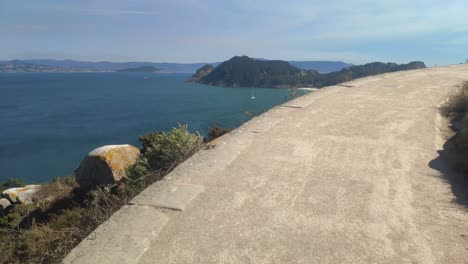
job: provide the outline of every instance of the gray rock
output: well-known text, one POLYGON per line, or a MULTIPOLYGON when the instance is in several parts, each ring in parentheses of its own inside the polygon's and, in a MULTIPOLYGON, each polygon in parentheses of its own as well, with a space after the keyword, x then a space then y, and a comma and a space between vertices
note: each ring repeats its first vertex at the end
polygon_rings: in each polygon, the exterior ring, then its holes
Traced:
POLYGON ((139 149, 130 145, 108 145, 96 149, 90 152, 83 160, 75 173, 77 182, 78 182, 81 188, 86 189, 92 188, 96 186, 112 184, 120 181, 122 178, 126 176, 126 169, 130 166, 134 164, 139 156, 139 149))
POLYGON ((8 200, 12 203, 28 204, 33 202, 37 200, 37 194, 40 189, 41 189, 41 185, 27 185, 23 187, 13 188, 11 188, 6 190, 2 193, 4 197, 8 198, 8 200))

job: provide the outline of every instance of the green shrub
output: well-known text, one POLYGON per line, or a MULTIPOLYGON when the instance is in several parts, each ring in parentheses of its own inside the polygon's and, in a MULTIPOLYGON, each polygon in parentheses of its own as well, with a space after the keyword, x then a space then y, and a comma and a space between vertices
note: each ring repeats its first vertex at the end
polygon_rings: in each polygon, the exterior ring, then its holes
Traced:
POLYGON ((128 168, 126 173, 127 177, 124 181, 125 186, 124 190, 128 196, 132 197, 139 193, 145 188, 156 181, 162 178, 165 175, 159 171, 152 172, 149 166, 146 157, 140 156, 136 163, 128 168))
POLYGON ((36 209, 35 205, 31 204, 18 204, 13 207, 8 213, 8 214, 0 218, 0 228, 9 228, 13 229, 18 228, 18 227, 23 220, 36 209))
POLYGON ((168 133, 164 132, 160 132, 147 134, 140 137, 139 140, 142 144, 141 152, 148 162, 149 168, 154 171, 157 170, 168 170, 172 168, 176 165, 182 162, 199 150, 202 145, 202 138, 198 132, 193 134, 189 132, 186 125, 180 125, 168 133))
POLYGON ((0 191, 3 191, 10 188, 21 187, 25 186, 25 184, 23 180, 18 178, 8 178, 8 179, 1 183, 0 184, 0 191))
POLYGON ((127 169, 126 174, 129 179, 133 181, 135 181, 139 180, 146 175, 150 173, 150 168, 148 164, 148 162, 146 158, 141 156, 135 163, 127 169))

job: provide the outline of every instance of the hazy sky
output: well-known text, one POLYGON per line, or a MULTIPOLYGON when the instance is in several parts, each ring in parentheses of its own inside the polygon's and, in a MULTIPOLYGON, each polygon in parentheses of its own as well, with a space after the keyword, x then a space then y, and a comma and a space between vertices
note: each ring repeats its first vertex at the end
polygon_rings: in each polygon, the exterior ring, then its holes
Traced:
POLYGON ((429 65, 458 63, 468 59, 468 0, 320 0, 279 1, 271 0, 168 0, 164 1, 152 0, 0 0, 0 59, 52 58, 59 59, 131 61, 206 62, 225 60, 235 55, 245 55, 273 59, 298 60, 340 60, 357 64, 374 61, 407 62, 413 60, 423 60, 429 65))

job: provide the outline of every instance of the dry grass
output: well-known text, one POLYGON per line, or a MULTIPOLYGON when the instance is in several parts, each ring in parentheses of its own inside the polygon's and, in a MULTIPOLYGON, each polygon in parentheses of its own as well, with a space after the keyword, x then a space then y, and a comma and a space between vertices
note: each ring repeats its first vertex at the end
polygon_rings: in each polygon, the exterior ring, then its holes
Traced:
POLYGON ((66 177, 58 177, 54 179, 49 183, 42 185, 42 187, 38 193, 37 196, 39 200, 44 201, 60 200, 68 197, 78 185, 76 181, 74 176, 68 176, 66 177))
POLYGON ((55 178, 49 184, 44 184, 38 195, 39 201, 33 204, 24 205, 18 204, 5 216, 0 219, 0 250, 1 254, 0 263, 58 263, 65 254, 70 251, 73 247, 113 213, 121 205, 119 199, 110 199, 110 193, 105 193, 101 190, 95 190, 98 200, 93 198, 93 194, 84 194, 79 191, 78 186, 73 176, 55 178), (107 206, 103 206, 105 200, 107 206))
POLYGON ((80 191, 73 177, 56 178, 50 183, 45 185, 40 194, 45 200, 29 205, 16 205, 11 212, 1 219, 0 224, 0 263, 59 263, 63 257, 98 226, 105 221, 116 211, 128 202, 142 185, 134 189, 132 184, 127 185, 123 183, 112 186, 108 186, 96 189, 86 193, 80 191))

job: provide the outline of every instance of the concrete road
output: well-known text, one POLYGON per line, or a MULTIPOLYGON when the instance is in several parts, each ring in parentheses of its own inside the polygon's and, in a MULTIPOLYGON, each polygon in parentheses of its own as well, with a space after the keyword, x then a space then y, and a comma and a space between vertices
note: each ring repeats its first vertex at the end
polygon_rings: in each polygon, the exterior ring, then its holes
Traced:
POLYGON ((438 157, 437 150, 441 147, 444 125, 438 114, 437 106, 444 101, 454 85, 468 79, 468 65, 461 65, 379 75, 320 90, 277 107, 214 142, 214 147, 200 152, 180 166, 163 181, 150 187, 101 227, 70 254, 65 263, 253 263, 468 263, 468 213, 463 206, 455 203, 451 187, 438 172, 428 165, 438 157), (125 230, 125 235, 119 235, 120 230, 125 230))

